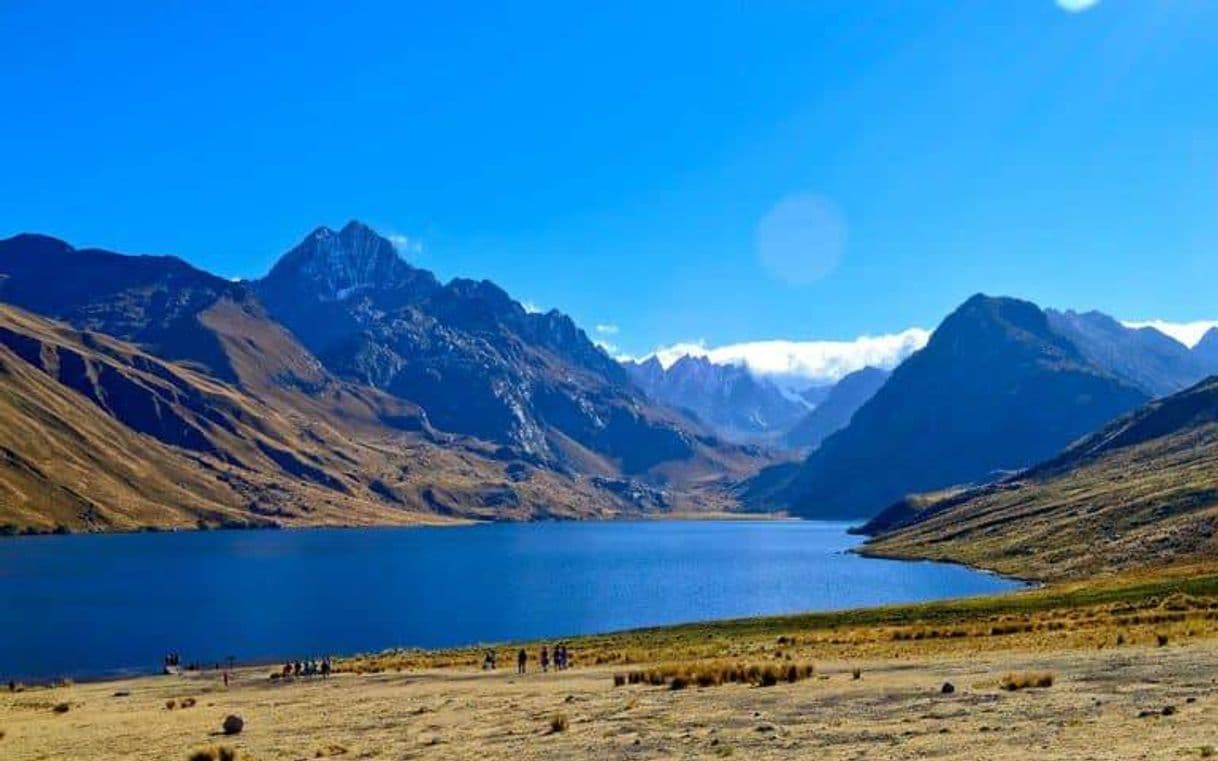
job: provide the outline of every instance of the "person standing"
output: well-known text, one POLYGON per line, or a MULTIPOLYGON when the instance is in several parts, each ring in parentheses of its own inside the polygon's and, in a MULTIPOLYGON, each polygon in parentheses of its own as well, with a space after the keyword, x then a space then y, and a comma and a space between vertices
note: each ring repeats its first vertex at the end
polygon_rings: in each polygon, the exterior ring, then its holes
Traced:
POLYGON ((541 666, 543 673, 548 672, 549 660, 549 652, 546 645, 542 645, 540 651, 539 657, 541 666))
POLYGON ((526 649, 521 648, 518 653, 517 659, 518 663, 518 674, 526 674, 527 654, 526 649))

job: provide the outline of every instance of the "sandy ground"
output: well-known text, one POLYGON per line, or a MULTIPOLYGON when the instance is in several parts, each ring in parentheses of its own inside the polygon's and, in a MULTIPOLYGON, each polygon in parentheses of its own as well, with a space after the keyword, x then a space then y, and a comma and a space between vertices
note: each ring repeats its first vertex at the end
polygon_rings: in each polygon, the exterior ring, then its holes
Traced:
POLYGON ((1206 757, 1218 743, 1218 647, 1212 639, 1177 645, 1031 654, 994 654, 951 659, 890 660, 863 664, 861 679, 852 679, 852 664, 825 664, 813 680, 764 688, 732 685, 674 691, 659 686, 612 686, 613 668, 599 667, 525 676, 457 669, 365 675, 346 674, 287 683, 271 683, 264 668, 239 670, 226 690, 216 674, 134 679, 0 694, 0 759, 187 759, 191 750, 217 743, 237 748, 242 759, 394 759, 425 758, 480 759, 857 758, 1113 759, 1206 757), (1052 688, 1005 692, 997 684, 1003 672, 1047 669, 1057 676, 1052 688), (219 725, 228 712, 243 716, 246 730, 235 739, 218 736, 219 725), (195 697, 194 707, 167 709, 166 700, 195 697), (553 733, 550 720, 558 713, 568 718, 569 729, 553 733), (956 686, 953 694, 940 693, 945 680, 956 686), (65 714, 52 709, 64 701, 71 706, 65 714))

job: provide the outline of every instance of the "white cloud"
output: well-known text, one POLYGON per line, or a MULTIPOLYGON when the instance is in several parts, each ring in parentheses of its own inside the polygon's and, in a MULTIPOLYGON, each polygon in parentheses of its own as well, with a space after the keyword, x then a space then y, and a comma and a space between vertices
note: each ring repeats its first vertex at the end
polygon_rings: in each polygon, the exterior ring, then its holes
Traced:
POLYGON ((1090 9, 1099 4, 1100 0, 1055 0, 1058 7, 1070 13, 1079 13, 1090 9))
POLYGON ((596 333, 603 335, 617 335, 620 331, 619 326, 610 323, 608 324, 598 324, 594 326, 596 333))
POLYGON ((1209 329, 1218 327, 1218 320, 1204 320, 1180 323, 1160 320, 1148 320, 1146 321, 1122 321, 1124 325, 1131 328, 1139 328, 1148 327, 1153 328, 1190 348, 1194 347, 1209 329))
POLYGON ((409 255, 422 253, 423 247, 421 242, 404 235, 398 234, 391 234, 386 237, 400 254, 405 255, 409 255))
POLYGON ((704 341, 680 343, 660 348, 651 353, 667 368, 684 356, 704 356, 714 363, 744 365, 757 375, 765 376, 785 385, 803 385, 834 382, 849 373, 867 366, 890 369, 926 344, 931 332, 921 328, 910 328, 899 333, 875 336, 862 336, 850 341, 811 341, 767 340, 708 347, 704 341))

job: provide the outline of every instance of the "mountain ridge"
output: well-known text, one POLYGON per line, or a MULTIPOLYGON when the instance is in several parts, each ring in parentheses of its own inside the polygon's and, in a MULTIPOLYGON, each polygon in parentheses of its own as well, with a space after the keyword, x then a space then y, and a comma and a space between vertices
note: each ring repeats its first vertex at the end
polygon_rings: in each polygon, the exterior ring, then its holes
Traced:
POLYGON ((1149 395, 1087 361, 1070 341, 1051 331, 1047 315, 1028 301, 977 294, 942 321, 925 347, 896 368, 880 389, 854 413, 849 425, 830 436, 795 471, 763 473, 743 490, 756 508, 785 508, 803 516, 853 518, 872 516, 906 495, 994 477, 996 473, 1033 464, 1115 416, 1143 403, 1149 395))

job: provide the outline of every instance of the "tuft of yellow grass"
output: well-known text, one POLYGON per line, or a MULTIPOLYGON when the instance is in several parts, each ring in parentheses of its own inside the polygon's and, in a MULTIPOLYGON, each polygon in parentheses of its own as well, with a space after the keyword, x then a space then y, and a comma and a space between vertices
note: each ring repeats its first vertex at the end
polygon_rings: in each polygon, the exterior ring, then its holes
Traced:
POLYGON ((1003 675, 999 683, 1001 688, 1008 691, 1015 691, 1028 688, 1047 688, 1053 686, 1056 676, 1051 672, 1044 672, 1009 672, 1003 675))
POLYGON ((239 757, 238 751, 230 746, 211 746, 193 751, 188 757, 188 761, 236 761, 239 757))
POLYGON ((553 715, 550 721, 550 730, 551 734, 555 734, 565 732, 569 727, 569 720, 566 714, 560 712, 553 715))

